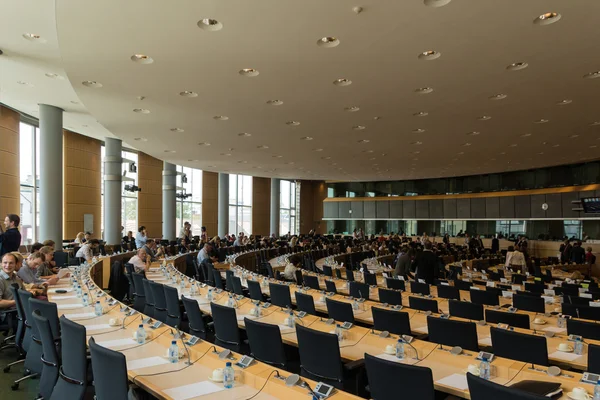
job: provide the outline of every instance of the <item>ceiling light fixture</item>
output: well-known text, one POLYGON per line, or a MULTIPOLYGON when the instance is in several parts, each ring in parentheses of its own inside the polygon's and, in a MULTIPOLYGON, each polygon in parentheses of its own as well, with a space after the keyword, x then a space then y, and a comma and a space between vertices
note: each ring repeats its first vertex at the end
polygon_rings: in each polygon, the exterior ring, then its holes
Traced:
POLYGON ((466 147, 471 146, 471 143, 467 142, 462 145, 462 146, 466 147))
POLYGON ((135 108, 134 110, 133 108, 133 112, 144 114, 149 114, 150 112, 150 110, 146 109, 139 108, 135 108))
POLYGON ((243 137, 250 137, 251 135, 250 133, 242 132, 243 133, 238 133, 238 136, 243 137))
POLYGON ((302 140, 309 141, 313 140, 313 137, 306 136, 304 137, 299 138, 302 140))
POLYGON ((422 145, 423 143, 424 142, 416 141, 414 142, 409 143, 412 145, 422 145))
POLYGON ((490 116, 485 115, 478 117, 477 120, 482 121, 486 121, 491 119, 492 117, 490 116))
POLYGON ((165 153, 174 153, 177 151, 173 150, 164 150, 165 153))
POLYGON ((286 124, 290 126, 299 126, 300 124, 300 122, 296 121, 287 121, 286 124))
POLYGON ((371 141, 367 139, 360 139, 362 140, 358 140, 357 143, 368 143, 371 141))
POLYGON ((338 39, 334 37, 323 37, 317 41, 317 45, 320 47, 327 48, 332 48, 338 46, 340 43, 339 39, 338 39))
POLYGON ((45 76, 52 79, 63 79, 63 77, 55 73, 45 73, 45 76))
POLYGON ((509 147, 516 147, 519 145, 515 143, 516 144, 510 144, 509 147))
POLYGON ((473 131, 466 134, 470 136, 475 136, 480 135, 480 132, 478 131, 473 131))
POLYGON ((202 18, 204 19, 199 20, 197 24, 199 28, 200 28, 206 31, 217 31, 222 29, 223 27, 222 23, 214 19, 206 18, 202 18))
POLYGON ((422 111, 418 112, 411 114, 416 117, 424 117, 428 115, 428 112, 422 111))
POLYGON ((507 96, 506 94, 498 93, 500 94, 496 94, 489 97, 490 100, 501 100, 506 98, 507 96))
POLYGON ((17 84, 24 86, 30 87, 34 87, 34 85, 28 82, 24 81, 17 81, 17 84))
POLYGON ((534 123, 539 124, 543 124, 549 122, 549 120, 545 119, 541 119, 534 121, 534 123))
POLYGON ((82 84, 83 85, 87 87, 96 88, 101 88, 103 85, 100 83, 95 81, 87 80, 85 81, 83 81, 82 84))
POLYGON ((321 148, 317 148, 313 150, 316 152, 320 152, 324 150, 321 148))
POLYGON ((281 158, 284 156, 278 155, 274 155, 271 157, 276 158, 281 158))
POLYGON ((179 93, 180 96, 185 97, 193 98, 198 96, 199 95, 195 92, 191 91, 183 91, 179 93))
POLYGON ((333 83, 334 85, 339 86, 348 86, 352 84, 352 81, 348 79, 344 78, 340 78, 333 81, 333 83))
POLYGON ((199 142, 198 145, 201 146, 211 146, 211 144, 207 142, 199 142))
POLYGON ((136 141, 140 141, 147 142, 148 140, 147 138, 139 137, 133 139, 136 141))
POLYGON ((349 106, 351 107, 346 107, 343 109, 347 112, 356 112, 360 110, 361 109, 357 106, 349 106))
POLYGON ((352 127, 353 130, 359 130, 357 131, 364 130, 367 128, 365 126, 361 125, 357 125, 352 127))
POLYGON ((136 62, 142 64, 150 64, 154 62, 154 60, 150 57, 146 55, 142 54, 135 54, 130 57, 130 59, 134 62, 136 62))
POLYGON ((373 150, 363 150, 363 153, 373 153, 373 150))
POLYGON ((220 121, 225 121, 229 119, 229 117, 221 115, 217 115, 219 116, 214 116, 213 119, 220 121))
POLYGON ((258 148, 256 149, 267 149, 270 147, 266 145, 260 145, 256 147, 258 148))
POLYGON ((173 132, 181 133, 184 132, 184 129, 180 128, 171 128, 170 131, 173 132))
POLYGON ((519 136, 523 138, 528 137, 529 137, 533 134, 529 133, 526 133, 521 135, 519 136))
POLYGON ((231 153, 220 153, 221 156, 231 156, 231 153))
POLYGON ((259 71, 255 69, 251 68, 244 68, 239 71, 239 74, 246 77, 255 77, 259 75, 259 71))
POLYGON ((418 57, 419 59, 424 60, 434 60, 440 57, 441 55, 441 53, 436 51, 430 50, 431 51, 426 51, 419 54, 418 57))
POLYGON ((433 92, 434 89, 430 87, 423 87, 415 89, 415 93, 420 94, 428 94, 432 92, 433 92))
POLYGON ((506 69, 510 71, 515 71, 524 69, 528 67, 528 63, 524 62, 515 62, 517 63, 513 63, 507 66, 506 69))
POLYGON ((539 25, 548 25, 556 22, 561 19, 561 14, 554 12, 549 12, 541 15, 534 19, 533 23, 539 25))
POLYGON ((47 41, 39 35, 37 34, 29 33, 25 33, 21 36, 27 40, 34 42, 40 43, 44 43, 47 41))
POLYGON ((425 129, 419 128, 412 130, 412 133, 424 133, 425 131, 425 129))
POLYGON ((266 103, 269 105, 278 106, 283 104, 283 101, 276 99, 274 100, 268 100, 266 103))
POLYGON ((560 101, 556 103, 556 104, 560 106, 561 105, 566 105, 572 103, 572 100, 568 99, 564 99, 560 101))
POLYGON ((435 7, 433 8, 445 6, 451 2, 451 0, 424 0, 424 5, 430 7, 435 7))
POLYGON ((600 71, 593 71, 595 72, 591 72, 584 75, 583 78, 587 79, 591 79, 600 78, 600 71))
POLYGON ((591 123, 590 126, 600 126, 600 121, 595 121, 591 123))

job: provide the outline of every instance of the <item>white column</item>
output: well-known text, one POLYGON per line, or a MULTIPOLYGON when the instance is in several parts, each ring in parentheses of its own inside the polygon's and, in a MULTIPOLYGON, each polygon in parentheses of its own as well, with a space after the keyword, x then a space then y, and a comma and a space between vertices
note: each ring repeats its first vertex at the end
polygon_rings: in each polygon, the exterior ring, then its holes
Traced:
MULTIPOLYGON (((104 180, 104 241, 110 245, 120 244, 121 240, 122 177, 122 140, 114 138, 105 138, 104 180)), ((100 236, 97 232, 94 236, 98 237, 100 236)))
POLYGON ((174 241, 177 237, 175 224, 176 220, 176 180, 177 174, 175 165, 164 161, 163 166, 162 207, 162 236, 164 240, 174 241))
POLYGON ((271 178, 271 191, 270 214, 270 230, 271 234, 275 234, 279 238, 280 220, 280 179, 276 178, 271 178))
POLYGON ((218 235, 222 237, 230 232, 228 232, 229 216, 229 175, 224 173, 219 173, 218 178, 218 235))

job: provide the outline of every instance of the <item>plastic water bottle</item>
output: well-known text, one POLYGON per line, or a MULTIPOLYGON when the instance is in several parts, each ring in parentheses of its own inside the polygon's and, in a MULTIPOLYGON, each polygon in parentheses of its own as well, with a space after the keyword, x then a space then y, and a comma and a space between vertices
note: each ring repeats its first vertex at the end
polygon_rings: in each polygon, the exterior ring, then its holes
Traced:
POLYGON ((182 278, 180 281, 180 282, 179 286, 182 291, 185 289, 185 280, 182 278))
POLYGON ((179 349, 177 345, 175 340, 171 341, 171 345, 168 350, 168 356, 169 362, 173 363, 177 363, 179 359, 179 349))
POLYGON ((562 314, 558 316, 557 326, 560 328, 565 328, 566 326, 566 320, 565 318, 562 314))
POLYGON ((100 301, 96 301, 94 311, 96 316, 102 316, 103 312, 103 309, 101 304, 100 301))
POLYGON ((294 314, 292 310, 290 310, 289 315, 288 322, 288 326, 293 328, 295 325, 295 318, 294 314))
POLYGON ((232 294, 229 294, 229 297, 226 305, 228 306, 226 307, 234 307, 235 304, 234 301, 232 294))
POLYGON ((223 371, 223 381, 225 389, 229 389, 233 388, 234 384, 235 375, 232 366, 231 362, 227 362, 225 367, 223 371))
POLYGON ((574 353, 577 355, 582 355, 583 353, 583 343, 581 339, 582 338, 577 338, 574 345, 574 353))
POLYGON ((355 299, 352 304, 352 309, 355 310, 359 310, 359 304, 357 300, 355 299))
POLYGON ((594 400, 600 400, 600 379, 595 386, 594 390, 593 399, 594 400))
POLYGON ((395 354, 397 358, 401 360, 404 359, 405 350, 404 347, 404 340, 402 339, 398 339, 397 344, 396 342, 395 354))
POLYGON ((197 290, 196 286, 194 282, 192 282, 190 288, 190 294, 191 296, 195 296, 197 294, 197 290))
POLYGON ((343 341, 343 332, 341 326, 338 324, 337 323, 335 330, 335 334, 337 335, 338 339, 339 342, 343 341))
POLYGON ((82 302, 84 307, 90 306, 89 305, 89 303, 88 294, 86 293, 83 294, 83 298, 82 302))
POLYGON ((488 380, 490 379, 490 364, 487 359, 488 358, 482 358, 479 369, 480 371, 480 378, 488 380))
POLYGON ((81 298, 82 296, 82 290, 80 285, 78 284, 76 287, 76 294, 78 298, 81 298))
POLYGON ((136 339, 138 344, 142 344, 145 343, 145 342, 147 335, 145 330, 143 324, 140 324, 137 331, 136 332, 136 339))
POLYGON ((207 300, 212 301, 213 299, 213 293, 212 288, 209 288, 207 295, 207 300))

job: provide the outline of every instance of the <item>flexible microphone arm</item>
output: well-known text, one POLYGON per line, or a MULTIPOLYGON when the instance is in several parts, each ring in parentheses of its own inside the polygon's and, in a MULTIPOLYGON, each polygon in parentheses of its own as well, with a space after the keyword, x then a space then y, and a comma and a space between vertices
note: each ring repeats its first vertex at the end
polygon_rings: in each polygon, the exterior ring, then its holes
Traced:
MULTIPOLYGON (((123 318, 122 327, 121 329, 125 329, 125 323, 126 319, 130 316, 133 316, 131 315, 127 315, 123 318)), ((139 316, 142 314, 132 314, 135 315, 139 316)))
POLYGON ((186 352, 187 356, 187 360, 185 364, 189 366, 190 364, 192 366, 190 353, 187 345, 184 339, 184 333, 180 331, 179 326, 179 324, 176 324, 176 328, 180 339, 186 352))

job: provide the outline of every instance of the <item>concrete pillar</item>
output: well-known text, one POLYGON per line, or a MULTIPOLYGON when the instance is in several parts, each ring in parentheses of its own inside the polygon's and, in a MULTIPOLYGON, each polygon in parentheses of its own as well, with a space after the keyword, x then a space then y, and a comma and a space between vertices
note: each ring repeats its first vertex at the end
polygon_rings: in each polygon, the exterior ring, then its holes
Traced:
POLYGON ((219 173, 218 178, 218 235, 221 237, 229 233, 229 226, 228 228, 229 220, 229 175, 224 173, 219 173))
MULTIPOLYGON (((105 138, 104 180, 104 240, 108 245, 120 244, 121 240, 121 212, 122 205, 121 196, 122 190, 122 140, 113 138, 105 138)), ((95 233, 94 236, 99 237, 99 233, 95 233)))
MULTIPOLYGON (((271 234, 275 234, 279 238, 280 232, 280 179, 276 178, 271 178, 271 190, 270 213, 270 230, 271 234)), ((293 228, 289 230, 293 232, 293 228)))
POLYGON ((38 237, 40 242, 50 239, 56 243, 55 249, 62 249, 63 215, 63 132, 62 126, 63 122, 63 110, 54 106, 43 104, 39 104, 40 126, 40 230, 38 237))
POLYGON ((162 176, 163 174, 162 197, 162 238, 166 240, 172 241, 176 240, 177 236, 175 223, 176 221, 176 180, 177 174, 176 169, 176 165, 167 162, 163 162, 163 169, 162 176))

